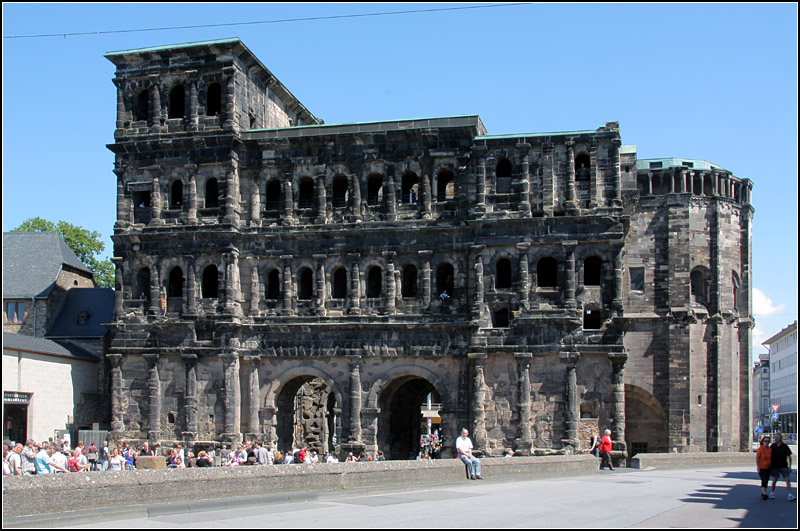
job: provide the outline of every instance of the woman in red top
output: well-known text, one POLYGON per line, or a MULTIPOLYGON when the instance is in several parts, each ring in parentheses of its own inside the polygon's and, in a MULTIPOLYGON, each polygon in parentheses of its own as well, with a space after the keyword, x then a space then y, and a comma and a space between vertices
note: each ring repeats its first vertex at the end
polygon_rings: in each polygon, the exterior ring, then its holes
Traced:
POLYGON ((610 470, 614 470, 611 460, 610 455, 611 450, 612 452, 612 447, 611 430, 606 429, 602 438, 601 443, 599 449, 601 458, 601 462, 600 467, 601 470, 607 466, 610 470))
POLYGON ((761 479, 762 499, 766 500, 768 499, 767 490, 768 482, 770 477, 771 461, 770 437, 766 435, 761 438, 759 447, 756 452, 757 470, 761 479))

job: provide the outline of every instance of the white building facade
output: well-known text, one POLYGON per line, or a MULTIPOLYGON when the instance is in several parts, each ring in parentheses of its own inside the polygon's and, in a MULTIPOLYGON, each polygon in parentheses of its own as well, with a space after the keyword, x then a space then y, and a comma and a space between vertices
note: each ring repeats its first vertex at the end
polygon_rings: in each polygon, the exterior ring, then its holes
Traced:
POLYGON ((796 321, 774 336, 762 343, 769 351, 770 377, 770 405, 778 405, 777 430, 784 433, 797 434, 797 321, 796 321))

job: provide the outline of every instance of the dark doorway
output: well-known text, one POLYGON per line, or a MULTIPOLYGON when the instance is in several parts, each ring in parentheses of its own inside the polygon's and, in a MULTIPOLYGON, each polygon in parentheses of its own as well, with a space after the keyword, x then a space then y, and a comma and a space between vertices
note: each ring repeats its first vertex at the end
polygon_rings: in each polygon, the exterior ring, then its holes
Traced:
POLYGON ((387 459, 398 460, 407 460, 416 457, 420 450, 420 439, 424 420, 422 410, 424 404, 429 393, 436 391, 435 387, 425 379, 415 376, 405 376, 396 379, 389 383, 380 395, 379 402, 381 411, 378 428, 378 444, 380 449, 385 452, 387 459))
POLYGON ((4 409, 3 440, 9 440, 15 442, 20 442, 24 444, 27 438, 27 432, 28 404, 12 404, 4 403, 4 409))

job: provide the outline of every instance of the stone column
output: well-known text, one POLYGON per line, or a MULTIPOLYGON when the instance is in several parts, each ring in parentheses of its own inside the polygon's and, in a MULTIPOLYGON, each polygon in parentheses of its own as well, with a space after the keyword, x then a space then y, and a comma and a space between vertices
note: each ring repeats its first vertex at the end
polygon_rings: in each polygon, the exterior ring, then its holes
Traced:
POLYGON ((123 79, 115 78, 111 80, 115 85, 117 94, 116 103, 117 101, 116 110, 116 129, 123 129, 125 120, 124 121, 125 109, 124 95, 123 86, 123 79))
POLYGON ((125 197, 123 176, 125 171, 121 168, 115 168, 114 172, 117 176, 117 195, 116 208, 117 220, 115 224, 115 228, 127 228, 132 224, 133 220, 131 213, 131 207, 127 198, 125 197))
POLYGON ((526 242, 516 244, 519 254, 519 272, 518 295, 521 307, 525 310, 529 310, 529 267, 528 250, 531 244, 526 242))
POLYGON ((569 309, 576 309, 575 290, 576 286, 575 273, 575 249, 577 245, 577 241, 563 241, 562 244, 566 254, 565 267, 566 271, 566 280, 564 292, 565 307, 569 309))
POLYGON ((254 258, 249 259, 251 271, 250 278, 250 290, 251 294, 250 299, 250 309, 249 314, 252 316, 258 316, 260 313, 260 304, 262 299, 261 290, 261 283, 259 278, 258 263, 254 258))
POLYGON ((566 384, 565 388, 566 408, 566 426, 565 437, 561 442, 566 446, 570 446, 576 449, 579 447, 578 435, 579 413, 579 394, 577 386, 577 374, 576 369, 578 360, 580 355, 576 352, 562 351, 559 356, 559 360, 566 365, 566 384))
POLYGON ((315 224, 325 224, 327 220, 327 205, 325 181, 325 174, 317 175, 316 183, 317 201, 317 216, 315 220, 315 224))
POLYGON ((654 172, 650 171, 652 172, 648 172, 648 178, 647 195, 653 195, 653 184, 654 172))
POLYGON ((239 376, 238 365, 239 355, 235 348, 231 348, 222 354, 220 357, 223 363, 224 379, 224 432, 221 439, 230 442, 235 442, 240 440, 240 434, 238 428, 239 424, 240 412, 239 376))
POLYGON ((472 386, 472 397, 471 395, 473 418, 474 434, 474 446, 478 449, 485 452, 487 448, 487 442, 488 434, 486 428, 484 403, 486 394, 485 389, 485 385, 484 366, 486 358, 486 354, 482 353, 476 353, 472 354, 468 354, 468 358, 473 361, 472 386))
POLYGON ((351 261, 351 268, 350 281, 351 285, 350 294, 350 307, 348 311, 349 314, 357 315, 361 313, 360 302, 361 297, 360 290, 360 277, 359 262, 360 255, 357 253, 349 253, 348 257, 351 261))
POLYGON ((196 278, 194 260, 194 256, 186 256, 187 264, 186 302, 186 309, 185 316, 197 316, 197 301, 196 278))
POLYGON ((575 177, 576 177, 575 166, 574 141, 566 141, 567 155, 567 174, 566 199, 563 206, 568 215, 577 215, 579 211, 576 200, 575 177))
POLYGON ((151 208, 152 216, 149 224, 152 226, 163 225, 164 223, 163 219, 161 219, 161 210, 162 206, 160 186, 158 176, 154 175, 152 183, 151 202, 151 208))
POLYGON ((148 440, 152 443, 158 442, 161 438, 162 434, 160 420, 161 400, 159 372, 158 368, 159 354, 144 354, 144 358, 148 366, 148 423, 148 440))
POLYGON ((115 267, 115 280, 114 313, 113 317, 114 321, 123 319, 124 315, 124 282, 122 266, 122 258, 118 257, 112 257, 111 260, 115 267))
POLYGON ((361 441, 361 410, 362 406, 360 372, 360 357, 351 357, 349 362, 350 374, 350 430, 349 443, 358 445, 361 441))
POLYGON ((597 155, 597 145, 595 141, 592 141, 589 148, 590 162, 590 195, 588 207, 590 208, 594 208, 598 207, 600 196, 598 188, 601 173, 600 175, 599 163, 597 155))
POLYGON ((555 180, 553 154, 553 142, 547 142, 542 145, 542 195, 544 216, 553 217, 554 208, 557 191, 555 180))
POLYGON ((197 438, 199 430, 198 416, 199 398, 197 376, 197 366, 198 356, 193 353, 182 353, 181 356, 184 362, 186 373, 186 394, 185 392, 186 431, 182 434, 185 440, 192 441, 197 438))
POLYGON ((226 186, 225 209, 225 222, 235 226, 239 225, 239 201, 240 197, 238 174, 238 166, 234 159, 231 170, 226 172, 226 186))
POLYGON ((418 251, 423 263, 422 278, 422 305, 423 309, 429 308, 431 303, 431 266, 430 262, 433 252, 429 250, 418 251))
POLYGON ((261 355, 248 355, 249 367, 249 385, 248 389, 249 393, 248 402, 248 427, 250 431, 250 437, 258 439, 261 438, 261 426, 259 421, 260 395, 259 367, 261 355))
POLYGON ((515 451, 521 455, 531 455, 533 446, 532 429, 533 431, 532 409, 530 375, 530 370, 531 354, 516 354, 519 372, 518 388, 519 396, 519 413, 520 419, 519 436, 516 441, 516 447, 515 451))
POLYGON ((620 207, 622 206, 621 177, 620 158, 619 151, 621 144, 621 139, 615 138, 612 142, 612 147, 609 154, 613 172, 612 179, 612 194, 611 205, 620 207))
POLYGON ((225 89, 225 115, 223 125, 225 129, 238 129, 238 124, 235 123, 235 74, 236 70, 235 67, 225 67, 223 70, 223 75, 226 76, 225 89))
POLYGON ((486 162, 484 156, 485 152, 482 148, 481 153, 478 153, 476 181, 476 216, 484 215, 486 210, 485 199, 486 194, 485 190, 486 184, 486 162))
POLYGON ((149 292, 150 296, 148 312, 152 316, 163 315, 163 312, 161 308, 161 298, 159 278, 159 268, 155 262, 155 260, 151 260, 149 265, 150 267, 150 281, 149 292))
POLYGON ((224 289, 225 299, 223 304, 224 312, 230 314, 241 314, 241 309, 239 303, 241 296, 239 285, 238 250, 234 248, 230 248, 222 254, 225 274, 224 289))
POLYGON ((422 184, 422 205, 421 203, 422 211, 421 209, 423 219, 430 219, 432 215, 431 212, 431 204, 432 200, 431 195, 431 182, 430 177, 427 173, 423 175, 422 184))
POLYGON ((148 125, 152 128, 154 132, 159 132, 161 123, 161 101, 159 85, 158 86, 159 76, 156 74, 152 74, 148 76, 149 80, 149 96, 150 100, 149 105, 149 118, 148 125))
POLYGON ((191 164, 184 165, 184 168, 189 176, 189 180, 187 194, 187 200, 188 204, 187 213, 187 222, 190 224, 197 224, 197 183, 196 179, 197 169, 197 165, 191 164))
POLYGON ((110 365, 111 389, 111 431, 116 435, 115 439, 122 436, 125 430, 124 425, 124 419, 125 411, 123 406, 124 398, 122 372, 121 368, 122 354, 110 353, 105 355, 110 365))
POLYGON ((294 203, 292 181, 292 177, 290 173, 285 173, 283 184, 284 202, 283 214, 281 222, 284 225, 293 225, 294 223, 293 215, 294 211, 294 203))
POLYGON ((277 443, 276 417, 277 409, 273 406, 266 406, 259 409, 261 422, 261 432, 263 435, 265 445, 271 448, 275 447, 277 443))
POLYGON ((397 206, 396 201, 395 184, 393 175, 394 173, 394 165, 387 164, 386 170, 385 187, 386 215, 387 221, 396 221, 396 210, 397 206))
POLYGON ((386 262, 386 271, 385 275, 386 289, 386 299, 385 314, 394 314, 396 310, 396 303, 395 296, 396 292, 395 279, 395 270, 393 261, 397 253, 394 251, 384 251, 382 254, 386 262))
POLYGON ((291 267, 292 255, 281 255, 280 258, 284 263, 282 284, 283 286, 283 306, 282 315, 294 315, 294 308, 292 303, 293 297, 293 291, 291 267))
POLYGON ((351 175, 350 180, 352 187, 353 194, 352 195, 352 205, 354 220, 356 222, 360 222, 362 218, 361 215, 361 194, 360 181, 357 175, 351 175))
POLYGON ((520 186, 521 184, 519 210, 525 217, 529 217, 531 215, 530 192, 529 150, 531 149, 531 145, 527 143, 521 143, 516 145, 516 148, 521 158, 521 163, 520 186))
POLYGON ((189 82, 189 114, 188 131, 196 131, 198 124, 198 94, 197 89, 198 75, 198 71, 194 70, 191 70, 186 72, 189 82))
POLYGON ((474 258, 474 301, 472 308, 473 319, 481 323, 485 315, 484 308, 485 287, 484 280, 484 270, 482 253, 486 245, 474 245, 470 247, 474 258))
POLYGON ((325 270, 324 265, 327 255, 321 254, 314 254, 313 257, 317 263, 316 264, 316 292, 315 307, 316 315, 323 316, 323 317, 327 315, 326 308, 326 302, 327 298, 325 276, 325 270))
POLYGON ((668 170, 670 185, 670 193, 673 194, 676 192, 675 187, 675 176, 677 172, 677 169, 673 169, 670 173, 668 170))
POLYGON ((259 179, 256 175, 253 180, 253 189, 251 190, 250 205, 250 227, 260 227, 262 219, 261 210, 261 200, 259 179))
POLYGON ((622 317, 624 307, 623 304, 623 270, 622 249, 621 247, 616 250, 614 258, 614 287, 612 303, 612 307, 616 312, 618 317, 622 317))
POLYGON ((612 430, 612 440, 615 440, 614 446, 614 450, 620 450, 625 451, 625 401, 624 378, 624 367, 628 357, 626 352, 608 354, 612 367, 612 383, 613 403, 611 416, 612 430))
POLYGON ((686 193, 688 189, 687 186, 687 173, 689 173, 685 170, 681 170, 680 172, 681 180, 681 187, 680 192, 682 193, 686 193))

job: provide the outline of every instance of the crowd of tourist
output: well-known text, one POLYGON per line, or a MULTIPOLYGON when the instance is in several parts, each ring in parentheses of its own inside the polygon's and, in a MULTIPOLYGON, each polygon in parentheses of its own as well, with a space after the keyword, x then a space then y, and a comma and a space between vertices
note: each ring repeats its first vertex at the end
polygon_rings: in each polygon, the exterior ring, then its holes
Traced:
MULTIPOLYGON (((196 455, 179 444, 169 447, 163 447, 157 443, 151 445, 147 440, 137 448, 125 442, 112 446, 105 440, 98 447, 93 440, 87 447, 82 440, 73 449, 67 441, 47 441, 38 443, 29 438, 25 443, 3 442, 3 475, 25 475, 101 471, 123 471, 136 469, 138 457, 164 456, 167 468, 205 468, 217 466, 241 466, 339 462, 335 456, 326 452, 320 455, 303 444, 286 451, 281 452, 260 441, 252 441, 229 448, 225 443, 218 447, 211 445, 205 450, 198 451, 196 455)), ((365 462, 386 460, 382 451, 374 455, 368 452, 361 452, 358 456, 348 455, 344 462, 365 462)))

